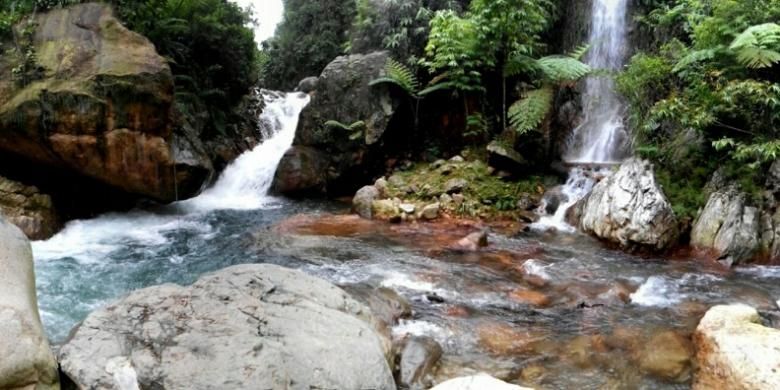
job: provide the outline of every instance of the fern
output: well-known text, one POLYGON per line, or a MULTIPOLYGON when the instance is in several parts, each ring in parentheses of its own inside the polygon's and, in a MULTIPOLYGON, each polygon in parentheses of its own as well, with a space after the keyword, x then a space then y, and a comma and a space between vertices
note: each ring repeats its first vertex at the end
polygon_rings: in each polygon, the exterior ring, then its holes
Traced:
POLYGON ((708 48, 710 49, 695 50, 690 52, 684 56, 678 61, 673 69, 673 73, 679 73, 687 69, 692 65, 697 63, 711 60, 715 58, 718 54, 719 48, 708 48))
POLYGON ((780 25, 773 23, 766 23, 748 28, 733 41, 730 48, 737 56, 737 60, 743 65, 749 68, 756 69, 772 67, 775 64, 780 62, 780 52, 777 51, 780 46, 780 25))
POLYGON ((357 121, 349 125, 343 123, 335 120, 329 120, 324 123, 325 126, 332 129, 337 129, 345 131, 350 132, 349 140, 354 141, 362 138, 364 134, 367 127, 366 123, 363 121, 357 121))
POLYGON ((568 56, 577 60, 581 60, 584 56, 589 50, 591 46, 588 44, 583 44, 575 49, 575 50, 569 53, 568 56))
POLYGON ((547 116, 553 107, 554 94, 552 87, 544 87, 539 89, 528 92, 525 97, 515 102, 509 109, 508 115, 511 126, 521 135, 537 129, 547 116))
POLYGON ((384 83, 388 83, 397 85, 413 97, 417 97, 420 84, 414 72, 408 67, 402 63, 391 58, 389 58, 385 68, 385 76, 371 81, 368 85, 373 86, 384 83))
POLYGON ((559 83, 579 80, 583 77, 587 76, 592 70, 590 66, 582 62, 575 58, 568 56, 549 56, 538 59, 537 62, 538 66, 542 71, 544 78, 554 83, 559 83))

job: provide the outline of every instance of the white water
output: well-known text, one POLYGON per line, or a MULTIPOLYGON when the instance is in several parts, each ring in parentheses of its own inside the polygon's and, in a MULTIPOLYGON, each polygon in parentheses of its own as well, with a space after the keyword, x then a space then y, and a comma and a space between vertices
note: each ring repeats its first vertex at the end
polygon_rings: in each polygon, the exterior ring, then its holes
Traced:
MULTIPOLYGON (((585 82, 585 90, 583 97, 584 120, 572 133, 564 158, 566 162, 574 164, 606 164, 619 163, 625 156, 627 136, 623 118, 624 106, 616 91, 614 78, 610 75, 601 74, 588 77, 585 82)), ((613 72, 621 69, 625 62, 627 41, 627 0, 593 0, 591 30, 589 40, 590 48, 585 61, 595 70, 613 72)), ((562 188, 562 192, 567 196, 567 201, 559 206, 554 215, 544 215, 533 227, 539 230, 555 230, 574 233, 574 228, 565 221, 567 211, 590 192, 596 183, 595 177, 602 177, 610 173, 608 169, 598 169, 591 171, 581 168, 574 168, 569 173, 569 178, 562 188)))
POLYGON ((215 185, 196 198, 175 203, 156 212, 140 211, 119 214, 109 213, 90 220, 78 220, 69 222, 61 232, 48 240, 33 242, 33 249, 36 260, 60 259, 68 256, 83 264, 92 264, 104 261, 107 255, 126 246, 164 247, 168 240, 166 233, 176 231, 191 231, 207 237, 215 229, 201 216, 209 211, 231 209, 249 210, 270 207, 275 201, 268 194, 276 170, 281 159, 293 142, 300 112, 308 103, 309 95, 293 93, 283 95, 263 92, 267 104, 260 119, 270 125, 263 128, 269 129, 268 134, 262 134, 266 140, 251 151, 243 154, 225 169, 215 185))
MULTIPOLYGON (((616 92, 614 78, 610 75, 596 75, 589 77, 586 81, 583 103, 585 117, 583 123, 574 130, 565 159, 569 162, 586 163, 605 163, 618 162, 622 159, 627 138, 623 120, 624 107, 621 99, 616 92)), ((589 41, 590 47, 586 60, 591 67, 598 70, 612 72, 620 70, 625 63, 627 36, 627 0, 593 0, 592 23, 589 41)))

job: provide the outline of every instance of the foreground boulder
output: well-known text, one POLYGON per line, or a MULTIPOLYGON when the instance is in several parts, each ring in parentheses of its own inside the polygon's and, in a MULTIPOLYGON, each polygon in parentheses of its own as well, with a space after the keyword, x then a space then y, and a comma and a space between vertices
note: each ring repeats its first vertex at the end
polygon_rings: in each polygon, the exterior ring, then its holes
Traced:
POLYGON ((486 374, 480 374, 474 376, 462 377, 449 380, 434 387, 430 390, 484 390, 488 389, 493 390, 532 390, 527 388, 507 383, 492 377, 486 374))
POLYGON ((4 216, 7 220, 21 229, 29 239, 38 240, 50 238, 56 232, 60 225, 59 218, 55 210, 50 196, 42 193, 35 187, 25 185, 21 183, 0 177, 0 215, 4 216))
POLYGON ((313 388, 344 389, 396 389, 388 360, 390 354, 389 342, 375 331, 378 324, 367 308, 330 283, 294 270, 272 265, 242 265, 229 268, 203 277, 190 287, 165 285, 139 290, 118 302, 89 315, 59 352, 62 371, 81 388, 121 389, 120 381, 129 378, 141 388, 194 389, 309 389, 313 388))
POLYGON ((637 159, 630 159, 623 164, 618 171, 597 184, 580 206, 580 229, 597 237, 617 244, 625 250, 647 250, 660 251, 668 249, 677 242, 679 234, 678 222, 669 202, 656 182, 651 164, 649 162, 637 159))
MULTIPOLYGON (((327 158, 320 172, 328 172, 326 179, 329 185, 320 188, 332 192, 348 193, 355 190, 358 184, 372 176, 371 172, 382 167, 385 161, 383 153, 388 149, 379 147, 386 138, 385 134, 398 107, 400 101, 393 97, 387 85, 368 85, 374 80, 385 75, 385 69, 389 56, 385 51, 374 53, 338 57, 325 68, 313 89, 311 102, 301 113, 294 145, 313 148, 327 158)), ((297 192, 304 188, 279 185, 283 192, 297 192)), ((297 159, 295 154, 287 154, 282 161, 282 166, 287 164, 284 160, 297 159)), ((277 175, 277 181, 290 182, 282 175, 277 175)))
POLYGON ((50 348, 39 317, 37 302, 32 254, 30 244, 19 229, 0 217, 0 298, 0 362, 0 389, 23 389, 40 390, 59 389, 59 380, 56 362, 50 348))
POLYGON ((697 349, 696 356, 698 367, 693 387, 697 390, 711 389, 734 390, 740 389, 759 390, 780 389, 780 330, 763 326, 758 312, 750 306, 740 305, 716 306, 709 310, 700 322, 694 335, 694 341, 697 349))
POLYGON ((19 55, 13 54, 0 56, 0 69, 4 70, 0 79, 0 151, 26 162, 48 166, 93 179, 123 191, 164 201, 176 201, 176 195, 185 196, 196 193, 212 168, 199 156, 203 153, 193 149, 180 150, 189 144, 176 141, 173 132, 173 112, 174 82, 167 61, 156 52, 154 45, 144 37, 125 28, 113 15, 110 6, 90 2, 35 15, 35 29, 31 43, 35 51, 40 72, 23 84, 10 77, 19 55))

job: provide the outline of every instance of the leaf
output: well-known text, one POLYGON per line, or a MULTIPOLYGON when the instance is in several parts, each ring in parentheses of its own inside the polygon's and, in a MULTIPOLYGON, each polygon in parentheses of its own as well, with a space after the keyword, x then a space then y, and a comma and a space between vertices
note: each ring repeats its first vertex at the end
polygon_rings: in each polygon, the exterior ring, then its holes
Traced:
POLYGON ((734 39, 729 49, 735 52, 738 61, 743 65, 752 69, 768 68, 780 62, 780 25, 773 23, 767 23, 758 25, 751 26, 734 39))
POLYGON ((553 107, 554 94, 552 87, 544 87, 539 89, 528 92, 525 97, 517 101, 511 105, 508 111, 508 116, 511 126, 520 134, 524 134, 537 129, 547 116, 553 107))
POLYGON ((373 86, 384 83, 388 83, 393 84, 401 88, 413 97, 417 97, 417 92, 420 86, 418 79, 412 70, 402 63, 390 58, 387 62, 385 69, 386 75, 371 81, 368 85, 373 86))
POLYGON ((544 77, 548 80, 555 83, 559 83, 578 80, 588 75, 593 70, 590 66, 572 57, 555 55, 541 58, 536 63, 543 73, 544 77))

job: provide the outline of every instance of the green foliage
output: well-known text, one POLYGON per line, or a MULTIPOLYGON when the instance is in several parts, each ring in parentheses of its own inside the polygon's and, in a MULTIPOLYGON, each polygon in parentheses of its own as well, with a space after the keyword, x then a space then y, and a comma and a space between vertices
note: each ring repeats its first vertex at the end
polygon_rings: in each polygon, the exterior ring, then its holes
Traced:
POLYGON ((527 92, 526 96, 514 103, 509 109, 508 115, 511 126, 520 134, 523 135, 531 131, 538 129, 540 124, 542 123, 552 109, 554 97, 554 93, 551 87, 547 86, 539 89, 527 92))
POLYGON ((419 94, 418 91, 420 84, 415 74, 410 68, 399 62, 391 58, 389 58, 385 68, 385 76, 381 77, 370 82, 369 85, 372 86, 384 83, 390 83, 396 85, 405 91, 409 95, 416 98, 419 94))
POLYGON ((773 23, 766 23, 748 28, 732 42, 730 49, 736 52, 737 58, 740 63, 749 68, 757 69, 770 67, 779 62, 780 62, 780 25, 773 23))
POLYGON ((356 12, 356 0, 284 0, 285 10, 283 20, 277 27, 275 36, 264 44, 264 49, 268 54, 269 59, 262 75, 265 87, 280 90, 292 90, 302 78, 313 76, 319 76, 323 69, 336 57, 343 54, 348 38, 348 32, 356 12))
POLYGON ((358 121, 348 125, 335 120, 329 120, 324 123, 325 126, 331 129, 334 129, 346 131, 350 133, 349 138, 350 141, 356 141, 364 137, 365 131, 367 128, 365 121, 358 121))
POLYGON ((483 64, 480 54, 480 43, 478 39, 477 26, 472 19, 461 17, 453 11, 437 12, 431 23, 431 30, 426 49, 426 58, 421 62, 431 74, 437 74, 441 76, 433 78, 432 85, 445 82, 454 89, 462 91, 471 91, 482 90, 480 68, 483 64))

